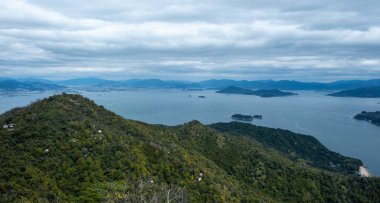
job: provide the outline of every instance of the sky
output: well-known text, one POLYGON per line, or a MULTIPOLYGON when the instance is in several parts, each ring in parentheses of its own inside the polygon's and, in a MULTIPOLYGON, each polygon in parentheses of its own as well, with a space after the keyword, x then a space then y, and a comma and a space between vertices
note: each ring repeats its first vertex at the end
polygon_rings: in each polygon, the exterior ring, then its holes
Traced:
POLYGON ((380 78, 380 0, 304 0, 300 1, 288 0, 233 0, 178 0, 174 1, 109 0, 0 0, 0 77, 35 77, 51 79, 58 79, 82 77, 98 77, 110 79, 151 78, 198 81, 212 78, 241 79, 249 80, 272 79, 276 80, 291 79, 306 81, 328 81, 348 79, 365 79, 380 78))

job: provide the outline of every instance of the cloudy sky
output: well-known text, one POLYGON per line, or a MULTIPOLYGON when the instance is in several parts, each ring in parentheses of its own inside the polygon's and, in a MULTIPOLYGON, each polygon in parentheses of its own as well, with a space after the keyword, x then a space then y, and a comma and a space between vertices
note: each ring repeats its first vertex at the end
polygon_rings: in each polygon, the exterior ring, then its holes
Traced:
POLYGON ((361 79, 380 78, 380 0, 304 0, 300 1, 288 0, 233 0, 178 0, 174 1, 110 0, 91 0, 86 1, 70 0, 0 0, 0 77, 37 77, 53 79, 80 77, 100 77, 112 79, 145 78, 200 80, 211 78, 247 79, 295 79, 307 81, 325 81, 341 79, 361 79))

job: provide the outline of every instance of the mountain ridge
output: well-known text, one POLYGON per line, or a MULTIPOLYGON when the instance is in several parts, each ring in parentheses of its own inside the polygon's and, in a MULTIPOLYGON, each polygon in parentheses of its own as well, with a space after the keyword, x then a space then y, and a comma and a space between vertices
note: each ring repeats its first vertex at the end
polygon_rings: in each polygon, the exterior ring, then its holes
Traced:
POLYGON ((6 78, 0 78, 0 81, 8 80, 12 80, 23 83, 33 83, 37 82, 43 84, 52 84, 74 88, 82 88, 90 90, 122 90, 130 88, 161 88, 166 89, 170 88, 181 89, 211 89, 220 90, 229 86, 235 86, 240 88, 253 89, 268 89, 291 90, 322 90, 326 91, 337 90, 343 90, 380 85, 380 79, 364 80, 345 80, 326 83, 316 82, 304 82, 292 80, 258 80, 254 81, 242 80, 236 80, 222 79, 218 80, 214 79, 196 82, 173 80, 147 79, 112 80, 101 79, 92 77, 93 78, 77 78, 57 81, 34 78, 22 78, 18 79, 6 78))
MULTIPOLYGON (((347 173, 340 169, 335 170, 326 170, 318 164, 309 164, 317 159, 305 155, 309 160, 298 159, 303 152, 298 150, 293 160, 267 142, 276 145, 271 138, 266 142, 256 140, 254 135, 263 129, 271 135, 273 129, 266 128, 248 129, 252 134, 243 131, 238 135, 204 125, 195 121, 176 126, 149 125, 142 122, 125 119, 97 105, 92 101, 79 95, 61 94, 37 101, 26 107, 13 109, 0 116, 0 123, 5 124, 13 123, 14 128, 0 130, 0 150, 2 154, 0 177, 0 201, 62 201, 97 202, 110 200, 140 202, 158 198, 164 201, 168 190, 173 189, 173 198, 185 199, 190 202, 234 202, 243 201, 292 202, 296 201, 333 202, 345 201, 368 202, 380 200, 380 180, 376 178, 361 178, 354 174, 359 168, 351 170, 347 173)), ((304 136, 290 133, 289 134, 303 140, 304 136)), ((344 159, 355 161, 355 159, 341 157, 344 164, 344 159)), ((232 123, 242 129, 247 127, 232 123)), ((354 163, 356 168, 363 163, 354 163)), ((288 135, 281 138, 288 141, 288 135)))
POLYGON ((64 90, 65 88, 66 87, 60 85, 49 83, 44 83, 36 80, 24 81, 21 82, 17 80, 11 79, 3 79, 1 80, 0 81, 0 93, 1 91, 10 92, 31 91, 43 91, 60 90, 64 90))

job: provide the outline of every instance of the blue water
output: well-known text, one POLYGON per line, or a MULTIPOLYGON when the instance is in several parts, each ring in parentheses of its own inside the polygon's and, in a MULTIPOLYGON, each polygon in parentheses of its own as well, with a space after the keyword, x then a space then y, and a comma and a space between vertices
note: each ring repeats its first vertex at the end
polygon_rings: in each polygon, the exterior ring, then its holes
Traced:
MULTIPOLYGON (((296 132, 314 136, 328 148, 344 155, 362 159, 372 175, 380 176, 380 128, 367 122, 354 120, 353 116, 362 111, 373 111, 380 110, 380 99, 346 98, 341 98, 325 96, 323 92, 302 91, 296 96, 276 98, 264 98, 247 95, 230 95, 218 94, 213 91, 153 90, 144 90, 142 91, 105 92, 82 92, 82 94, 94 100, 108 109, 126 118, 157 124, 176 125, 196 119, 205 124, 231 121, 230 116, 235 113, 250 114, 263 114, 263 120, 253 120, 254 124, 270 127, 286 129, 296 132), (199 98, 200 94, 207 98, 199 98)), ((54 93, 35 94, 12 96, 0 96, 0 113, 18 106, 24 106, 37 99, 44 98, 54 93)))

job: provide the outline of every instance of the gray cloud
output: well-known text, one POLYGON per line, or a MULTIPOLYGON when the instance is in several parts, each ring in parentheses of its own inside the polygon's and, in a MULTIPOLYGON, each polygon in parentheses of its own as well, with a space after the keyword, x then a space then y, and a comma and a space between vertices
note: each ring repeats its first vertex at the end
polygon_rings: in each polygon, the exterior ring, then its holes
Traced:
POLYGON ((31 76, 51 78, 61 78, 91 76, 100 76, 110 78, 141 78, 154 77, 166 79, 178 79, 195 80, 212 78, 259 79, 281 79, 324 80, 358 78, 374 78, 380 75, 380 2, 373 0, 369 0, 364 3, 356 0, 336 1, 325 1, 307 0, 295 3, 289 0, 277 1, 268 1, 242 0, 237 1, 215 0, 206 1, 188 0, 173 1, 95 0, 87 4, 73 0, 60 1, 36 0, 2 0, 0 16, 0 70, 4 70, 1 75, 14 77, 31 76))

